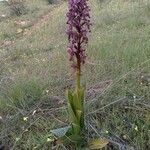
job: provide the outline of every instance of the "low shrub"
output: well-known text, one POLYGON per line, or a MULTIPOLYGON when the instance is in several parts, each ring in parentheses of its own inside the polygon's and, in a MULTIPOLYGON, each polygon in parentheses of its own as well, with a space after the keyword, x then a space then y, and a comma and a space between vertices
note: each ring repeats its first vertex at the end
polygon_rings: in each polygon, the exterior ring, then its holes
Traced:
POLYGON ((10 8, 10 12, 12 15, 16 15, 19 16, 27 13, 27 10, 25 4, 25 0, 10 0, 7 2, 10 8))
POLYGON ((48 0, 49 5, 50 4, 53 4, 54 2, 54 0, 48 0))

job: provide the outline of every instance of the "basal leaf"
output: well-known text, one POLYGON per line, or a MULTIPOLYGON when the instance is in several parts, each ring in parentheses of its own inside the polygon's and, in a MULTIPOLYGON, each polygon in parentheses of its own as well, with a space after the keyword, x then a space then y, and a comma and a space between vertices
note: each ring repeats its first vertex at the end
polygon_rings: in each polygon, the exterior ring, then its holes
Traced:
POLYGON ((73 100, 73 95, 71 91, 70 90, 66 90, 66 94, 67 100, 73 100))
POLYGON ((80 94, 81 104, 84 105, 84 100, 85 88, 84 87, 80 89, 80 94))
POLYGON ((77 111, 77 109, 80 110, 82 109, 82 105, 81 100, 77 93, 74 93, 73 98, 74 106, 77 111))
POLYGON ((55 129, 50 131, 51 133, 57 137, 61 138, 61 137, 65 136, 67 132, 71 129, 71 126, 66 126, 66 127, 55 129))
POLYGON ((78 120, 75 110, 74 111, 70 105, 68 105, 68 110, 70 119, 72 123, 78 124, 79 121, 78 120))
POLYGON ((80 125, 80 121, 82 116, 82 111, 80 110, 76 110, 76 112, 79 123, 80 125))
POLYGON ((75 134, 77 135, 73 134, 75 135, 70 135, 68 138, 73 142, 79 143, 80 141, 81 143, 83 138, 79 135, 75 134))
POLYGON ((103 148, 109 143, 109 141, 105 139, 96 139, 92 140, 89 144, 89 148, 92 150, 95 150, 103 148))
POLYGON ((75 115, 76 113, 74 105, 73 93, 69 90, 67 90, 66 93, 67 100, 68 102, 68 106, 69 114, 72 113, 72 110, 75 115))
POLYGON ((73 123, 72 122, 72 127, 74 135, 76 135, 80 133, 80 129, 81 129, 79 124, 73 123))

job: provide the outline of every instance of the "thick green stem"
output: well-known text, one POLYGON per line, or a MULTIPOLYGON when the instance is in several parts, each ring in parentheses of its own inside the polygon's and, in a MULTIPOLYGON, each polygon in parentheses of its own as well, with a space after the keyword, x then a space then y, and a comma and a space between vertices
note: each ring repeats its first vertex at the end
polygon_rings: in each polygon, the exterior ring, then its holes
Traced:
POLYGON ((79 99, 80 102, 82 114, 79 122, 81 123, 79 124, 81 131, 84 127, 84 103, 81 101, 83 101, 81 97, 81 87, 82 89, 81 84, 81 64, 79 59, 78 64, 78 68, 76 74, 76 88, 77 96, 78 94, 80 101, 79 99))
POLYGON ((81 70, 79 69, 77 69, 76 78, 76 85, 77 91, 80 89, 81 85, 81 70))
MULTIPOLYGON (((77 91, 81 88, 81 62, 80 58, 79 53, 76 55, 77 59, 77 65, 76 78, 76 83, 77 81, 76 85, 77 91)), ((81 45, 80 47, 80 42, 78 45, 78 49, 80 49, 81 45)))

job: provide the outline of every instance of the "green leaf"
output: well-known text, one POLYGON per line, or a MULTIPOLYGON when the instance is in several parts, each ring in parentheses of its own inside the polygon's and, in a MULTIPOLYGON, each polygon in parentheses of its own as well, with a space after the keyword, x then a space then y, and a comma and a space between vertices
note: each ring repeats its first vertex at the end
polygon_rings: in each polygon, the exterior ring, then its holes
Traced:
POLYGON ((74 111, 71 106, 72 105, 68 105, 69 116, 72 123, 78 124, 78 122, 79 122, 75 112, 74 111))
POLYGON ((74 93, 73 98, 73 103, 75 110, 82 110, 82 105, 81 100, 77 93, 74 93))
POLYGON ((53 135, 60 138, 66 135, 66 134, 71 128, 71 126, 66 126, 66 127, 55 129, 50 131, 53 135))
POLYGON ((89 148, 92 150, 93 150, 96 149, 94 150, 103 148, 110 142, 108 140, 104 139, 96 139, 92 140, 89 144, 89 148))
POLYGON ((77 135, 78 134, 79 134, 81 129, 79 124, 75 123, 77 124, 73 123, 72 124, 73 134, 77 135))
POLYGON ((80 122, 81 116, 83 110, 81 110, 81 103, 79 99, 78 98, 77 93, 74 94, 74 95, 70 92, 72 91, 67 90, 67 93, 65 93, 69 96, 67 96, 69 100, 68 101, 68 109, 70 118, 72 123, 75 124, 77 125, 75 126, 80 126, 80 122))
MULTIPOLYGON (((66 93, 66 95, 68 103, 67 102, 68 106, 69 116, 72 112, 73 114, 72 113, 73 117, 76 113, 74 106, 73 93, 69 90, 67 90, 66 93)), ((71 118, 72 118, 72 117, 71 116, 71 118)))
POLYGON ((84 142, 82 140, 84 139, 79 135, 71 135, 67 138, 70 139, 71 142, 79 143, 77 144, 84 142))
POLYGON ((66 95, 68 102, 68 109, 70 120, 72 124, 72 127, 73 131, 72 129, 73 134, 79 134, 81 130, 84 126, 84 93, 85 89, 83 88, 79 88, 81 89, 78 89, 74 92, 73 92, 69 90, 66 91, 66 95))
POLYGON ((73 95, 71 91, 70 90, 66 90, 66 94, 67 100, 71 100, 72 102, 73 98, 73 95))
POLYGON ((76 110, 76 114, 78 121, 79 125, 80 123, 80 122, 82 115, 83 112, 80 110, 76 110))
POLYGON ((79 94, 79 96, 81 101, 81 105, 84 105, 84 98, 85 88, 83 86, 79 91, 80 96, 79 94))

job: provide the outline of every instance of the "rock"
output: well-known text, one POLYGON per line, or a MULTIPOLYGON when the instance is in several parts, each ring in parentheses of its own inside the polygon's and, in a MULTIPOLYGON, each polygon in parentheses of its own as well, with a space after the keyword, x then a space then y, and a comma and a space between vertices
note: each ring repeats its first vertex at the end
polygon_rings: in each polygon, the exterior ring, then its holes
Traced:
POLYGON ((15 21, 14 24, 21 27, 25 27, 31 24, 32 23, 28 20, 26 21, 22 20, 18 20, 20 21, 15 21))
POLYGON ((17 28, 17 34, 23 33, 23 29, 19 28, 18 30, 17 28))
POLYGON ((11 41, 7 40, 5 41, 0 45, 5 46, 9 46, 13 44, 14 42, 15 41, 11 41))
POLYGON ((4 146, 0 140, 0 150, 4 150, 5 147, 4 146))
POLYGON ((4 150, 4 146, 2 145, 0 145, 0 150, 4 150))
POLYGON ((7 16, 4 14, 0 16, 3 18, 5 18, 7 16))

